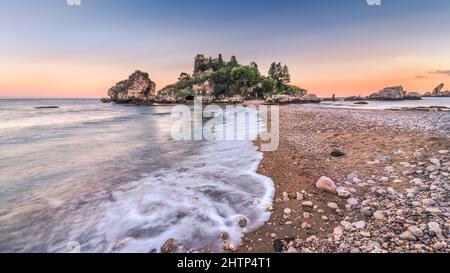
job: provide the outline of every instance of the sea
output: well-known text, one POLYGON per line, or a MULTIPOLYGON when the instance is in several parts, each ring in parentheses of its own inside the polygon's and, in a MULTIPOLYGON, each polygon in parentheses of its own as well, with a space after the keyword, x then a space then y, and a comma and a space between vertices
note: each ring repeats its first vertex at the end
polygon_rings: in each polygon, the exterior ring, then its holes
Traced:
POLYGON ((101 253, 105 252, 138 253, 160 252, 161 247, 168 239, 175 239, 184 251, 222 252, 224 242, 219 239, 219 235, 225 232, 228 236, 227 242, 238 246, 244 234, 260 227, 271 217, 266 207, 273 202, 274 186, 272 180, 256 173, 262 155, 250 140, 222 141, 211 141, 175 140, 171 135, 173 123, 181 121, 172 115, 170 106, 140 107, 101 103, 97 100, 16 100, 0 100, 0 252, 64 253, 69 252, 101 253), (246 226, 238 225, 241 218, 246 220, 246 226))

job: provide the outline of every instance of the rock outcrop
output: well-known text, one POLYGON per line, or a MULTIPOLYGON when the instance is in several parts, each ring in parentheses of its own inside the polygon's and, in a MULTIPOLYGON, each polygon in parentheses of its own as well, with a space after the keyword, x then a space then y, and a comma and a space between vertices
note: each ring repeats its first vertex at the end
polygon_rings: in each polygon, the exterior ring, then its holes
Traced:
POLYGON ((404 99, 407 100, 420 100, 422 99, 422 95, 417 92, 408 92, 404 95, 404 99))
POLYGON ((444 85, 442 82, 440 85, 435 88, 432 92, 428 92, 423 95, 425 97, 450 97, 450 91, 442 91, 444 87, 444 85))
POLYGON ((318 98, 315 94, 307 94, 300 96, 294 96, 283 94, 278 94, 280 95, 268 96, 266 97, 265 102, 268 104, 287 104, 292 103, 290 104, 301 103, 320 103, 322 99, 318 98))
POLYGON ((301 103, 320 103, 321 101, 320 97, 319 99, 315 94, 305 94, 305 95, 299 98, 301 103))
POLYGON ((416 92, 409 92, 405 90, 402 86, 395 86, 393 87, 387 87, 380 91, 372 94, 366 99, 373 100, 398 101, 399 100, 420 100, 422 99, 420 94, 416 92))
POLYGON ((237 104, 244 103, 244 101, 245 101, 243 97, 239 95, 235 95, 231 97, 227 97, 222 95, 220 96, 213 101, 216 103, 233 104, 237 104))
POLYGON ((208 103, 210 103, 214 101, 214 87, 210 80, 208 80, 202 83, 193 85, 192 89, 193 89, 195 97, 202 97, 203 102, 208 103))
POLYGON ((404 98, 404 88, 401 86, 397 86, 393 87, 388 87, 383 89, 378 92, 374 93, 369 96, 369 99, 374 100, 403 100, 404 98))
POLYGON ((158 91, 155 100, 157 103, 168 104, 180 102, 183 100, 178 97, 179 93, 177 89, 173 87, 167 87, 163 89, 158 91))
POLYGON ((144 72, 138 70, 131 74, 128 79, 117 83, 115 86, 109 89, 108 94, 112 102, 121 103, 130 103, 143 104, 152 103, 156 97, 156 93, 155 89, 156 85, 153 81, 151 81, 148 74, 144 72))

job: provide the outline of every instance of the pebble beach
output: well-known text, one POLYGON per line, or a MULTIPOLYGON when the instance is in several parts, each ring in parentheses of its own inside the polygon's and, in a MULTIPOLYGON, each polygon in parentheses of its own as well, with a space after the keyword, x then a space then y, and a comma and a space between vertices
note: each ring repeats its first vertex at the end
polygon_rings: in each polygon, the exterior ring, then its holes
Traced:
POLYGON ((448 191, 450 187, 450 113, 442 112, 337 109, 311 105, 285 105, 280 107, 280 148, 274 152, 266 152, 258 170, 260 174, 270 177, 275 182, 276 194, 273 207, 266 208, 273 212, 269 221, 257 231, 246 235, 238 252, 320 253, 325 252, 352 253, 410 253, 449 252, 449 198, 448 191))

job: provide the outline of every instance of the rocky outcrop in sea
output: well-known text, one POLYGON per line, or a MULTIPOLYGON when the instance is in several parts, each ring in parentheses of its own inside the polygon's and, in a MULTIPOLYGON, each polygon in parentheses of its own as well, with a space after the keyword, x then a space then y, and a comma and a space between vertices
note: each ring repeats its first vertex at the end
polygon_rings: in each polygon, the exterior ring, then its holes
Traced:
POLYGON ((402 86, 395 86, 393 87, 387 87, 375 93, 371 94, 368 98, 370 100, 421 100, 421 96, 419 93, 415 92, 409 92, 405 90, 402 86))
POLYGON ((149 74, 138 70, 131 74, 127 80, 120 81, 116 85, 109 89, 108 93, 109 99, 105 98, 101 100, 104 102, 108 102, 140 104, 146 104, 153 103, 156 97, 156 84, 149 78, 149 74))
POLYGON ((450 97, 450 91, 442 91, 444 87, 444 83, 441 83, 440 85, 435 88, 432 92, 428 92, 423 95, 425 97, 450 97))

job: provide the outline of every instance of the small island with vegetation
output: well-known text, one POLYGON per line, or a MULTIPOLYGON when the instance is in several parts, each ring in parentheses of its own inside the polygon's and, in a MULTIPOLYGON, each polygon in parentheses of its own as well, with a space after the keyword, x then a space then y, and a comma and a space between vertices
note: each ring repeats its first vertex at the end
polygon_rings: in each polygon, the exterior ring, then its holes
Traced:
POLYGON ((125 104, 150 105, 157 104, 189 103, 196 97, 202 97, 203 103, 241 103, 246 100, 263 99, 268 103, 291 103, 296 102, 301 103, 320 102, 320 99, 306 90, 290 84, 290 75, 288 66, 277 62, 272 63, 267 76, 262 75, 255 61, 247 65, 241 65, 233 55, 227 63, 219 53, 218 58, 206 57, 199 53, 195 58, 194 65, 194 70, 192 74, 181 72, 177 82, 156 91, 156 84, 150 79, 149 74, 138 70, 127 79, 118 83, 108 91, 109 98, 102 99, 103 102, 113 102, 125 104))

